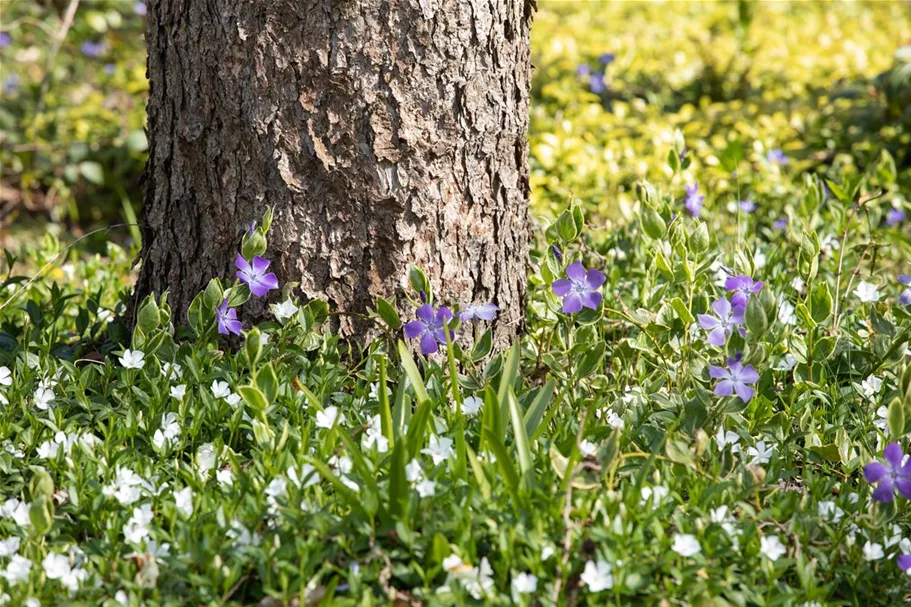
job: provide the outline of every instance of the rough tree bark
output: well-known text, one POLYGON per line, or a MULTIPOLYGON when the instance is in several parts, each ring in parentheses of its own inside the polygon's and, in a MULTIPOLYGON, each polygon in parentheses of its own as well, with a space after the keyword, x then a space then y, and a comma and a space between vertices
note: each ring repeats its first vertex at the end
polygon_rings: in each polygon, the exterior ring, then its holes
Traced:
MULTIPOLYGON (((280 280, 298 282, 305 298, 324 298, 339 312, 364 313, 377 296, 400 297, 407 285, 407 268, 414 263, 428 272, 439 302, 463 304, 494 302, 503 309, 496 325, 495 344, 502 348, 521 330, 526 280, 528 175, 526 142, 530 77, 529 32, 532 0, 152 0, 148 12, 149 140, 144 238, 137 295, 170 290, 169 301, 181 319, 194 295, 214 276, 233 277, 234 255, 244 231, 270 205, 276 211, 267 254, 280 280)), ((341 330, 350 335, 364 336, 369 328, 355 316, 343 316, 341 330)))

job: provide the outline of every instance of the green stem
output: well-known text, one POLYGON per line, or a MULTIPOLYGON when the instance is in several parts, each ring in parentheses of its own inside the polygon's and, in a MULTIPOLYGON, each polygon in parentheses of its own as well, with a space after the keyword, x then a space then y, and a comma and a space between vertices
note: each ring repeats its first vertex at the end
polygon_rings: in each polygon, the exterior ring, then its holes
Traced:
POLYGON ((387 390, 386 364, 386 360, 385 356, 380 356, 379 362, 378 398, 379 398, 381 421, 381 430, 389 442, 391 448, 394 444, 394 436, 392 422, 392 417, 387 390))

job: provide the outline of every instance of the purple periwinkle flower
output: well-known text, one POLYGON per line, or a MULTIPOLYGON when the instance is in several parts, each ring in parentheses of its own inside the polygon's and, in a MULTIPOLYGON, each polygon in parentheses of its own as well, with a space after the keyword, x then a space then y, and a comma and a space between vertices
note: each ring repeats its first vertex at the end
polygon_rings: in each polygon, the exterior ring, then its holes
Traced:
POLYGON ((6 32, 0 32, 0 48, 4 48, 10 46, 12 40, 10 34, 6 32))
POLYGON ((684 204, 685 208, 690 212, 693 217, 699 217, 705 197, 698 193, 699 185, 695 183, 686 185, 686 198, 684 204))
POLYGON ((583 63, 578 65, 576 69, 576 74, 581 77, 585 77, 589 76, 591 72, 591 67, 587 64, 583 63))
MULTIPOLYGON (((430 304, 424 304, 418 308, 416 314, 419 319, 405 323, 404 332, 408 339, 420 339, 420 346, 422 354, 429 355, 437 352, 441 345, 445 347, 446 343, 446 325, 454 316, 448 308, 441 306, 436 312, 430 304)), ((454 333, 449 331, 450 340, 454 338, 454 333)))
POLYGON ((557 244, 553 244, 552 243, 551 248, 558 262, 562 263, 563 261, 563 254, 559 247, 558 248, 557 244))
POLYGON ((499 309, 495 304, 489 303, 485 304, 468 306, 457 314, 462 321, 467 321, 475 319, 489 321, 493 321, 499 309))
POLYGON ((584 307, 594 310, 598 308, 602 300, 602 296, 599 290, 606 280, 605 274, 595 269, 586 270, 581 262, 575 262, 566 269, 567 278, 558 279, 552 283, 552 289, 555 294, 563 299, 562 311, 567 314, 579 312, 584 307))
POLYGON ((232 333, 236 335, 240 335, 242 324, 237 318, 236 308, 228 308, 228 299, 225 298, 220 308, 215 310, 218 328, 218 333, 225 335, 232 333))
MULTIPOLYGON (((906 288, 900 295, 898 299, 899 303, 904 306, 911 305, 911 288, 906 288)), ((907 287, 911 287, 911 275, 902 274, 897 277, 899 282, 907 287)))
POLYGON ((107 63, 109 64, 105 64, 104 69, 105 73, 110 75, 114 74, 116 68, 115 64, 111 63, 107 63))
POLYGON ((730 396, 736 393, 746 404, 750 401, 755 391, 749 384, 755 384, 759 378, 759 374, 751 364, 744 367, 740 360, 728 359, 728 369, 710 364, 709 373, 712 378, 720 380, 715 386, 714 393, 720 396, 730 396))
POLYGON ((278 281, 276 275, 270 272, 265 273, 271 262, 259 256, 253 258, 252 263, 248 263, 244 257, 238 253, 236 259, 236 266, 238 270, 235 275, 250 288, 251 293, 257 297, 262 297, 272 289, 278 288, 278 281))
POLYGON ((595 94, 601 94, 605 92, 607 88, 602 73, 598 72, 590 75, 589 81, 590 91, 595 94))
POLYGON ((741 306, 745 308, 751 295, 759 293, 764 284, 764 281, 755 281, 750 277, 745 275, 729 276, 725 281, 725 287, 727 291, 735 291, 731 297, 731 303, 735 306, 741 306))
POLYGON ((788 219, 786 216, 782 216, 773 223, 773 227, 777 230, 782 230, 786 228, 788 224, 788 219))
POLYGON ((614 62, 615 58, 615 54, 608 52, 609 53, 604 53, 599 56, 599 61, 601 64, 606 66, 614 62))
POLYGON ((878 484, 872 495, 874 500, 884 503, 890 503, 894 498, 894 490, 897 489, 899 493, 907 499, 911 499, 911 460, 904 462, 905 456, 899 443, 893 442, 886 446, 883 453, 886 464, 879 462, 868 463, 864 468, 864 477, 871 484, 878 484))
POLYGON ((707 343, 717 346, 723 346, 736 325, 744 324, 744 306, 733 306, 727 299, 722 297, 711 304, 716 316, 701 313, 696 316, 701 327, 708 332, 707 343))
POLYGON ((105 43, 103 42, 84 41, 81 46, 81 52, 86 56, 92 58, 97 58, 101 56, 105 50, 105 43))
POLYGON ((751 213, 755 211, 757 206, 755 202, 751 200, 747 199, 748 200, 743 200, 738 203, 740 210, 746 213, 751 213))
POLYGON ((911 554, 902 554, 897 557, 896 562, 899 568, 907 575, 911 576, 911 554))
POLYGON ((788 164, 788 159, 780 148, 776 148, 768 151, 766 157, 767 161, 771 164, 786 165, 788 164))
POLYGON ((135 3, 133 7, 134 14, 141 16, 145 16, 148 10, 147 6, 144 2, 140 1, 135 3))
POLYGON ((892 208, 887 214, 886 220, 888 226, 893 227, 905 221, 907 216, 904 210, 899 208, 892 208))

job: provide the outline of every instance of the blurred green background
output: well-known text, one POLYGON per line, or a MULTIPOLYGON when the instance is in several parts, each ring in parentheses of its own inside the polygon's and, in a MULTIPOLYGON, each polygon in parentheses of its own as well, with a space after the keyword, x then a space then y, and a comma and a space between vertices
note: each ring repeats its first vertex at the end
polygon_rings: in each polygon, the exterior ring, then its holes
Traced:
MULTIPOLYGON (((749 197, 763 201, 760 210, 772 220, 788 202, 783 171, 755 171, 733 180, 723 166, 723 153, 734 139, 755 166, 768 162, 768 151, 781 148, 788 161, 788 173, 839 175, 858 171, 889 154, 897 174, 882 205, 904 208, 911 176, 911 46, 911 4, 904 2, 797 3, 777 2, 541 2, 533 24, 533 96, 530 141, 534 215, 545 221, 574 198, 584 204, 592 224, 608 226, 631 215, 634 183, 641 178, 672 179, 666 156, 677 127, 685 134, 692 162, 673 183, 698 181, 707 195, 706 208, 722 211, 732 200, 749 197)), ((142 193, 141 178, 147 144, 144 132, 146 92, 144 32, 146 7, 142 2, 106 0, 80 2, 69 30, 61 30, 69 1, 4 0, 0 17, 0 232, 3 248, 16 249, 49 231, 62 237, 76 237, 102 225, 135 221, 142 193), (57 55, 54 41, 63 34, 57 55)), ((123 228, 113 238, 127 244, 137 231, 123 228)), ((101 248, 112 235, 100 234, 88 247, 101 248)))

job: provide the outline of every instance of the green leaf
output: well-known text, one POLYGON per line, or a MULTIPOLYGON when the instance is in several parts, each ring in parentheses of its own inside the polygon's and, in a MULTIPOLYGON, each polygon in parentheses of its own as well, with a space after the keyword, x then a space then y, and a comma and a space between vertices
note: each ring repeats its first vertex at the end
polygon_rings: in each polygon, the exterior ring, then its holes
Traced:
POLYGON ((513 391, 509 389, 506 400, 508 405, 518 457, 520 470, 529 489, 534 485, 534 476, 533 457, 531 452, 521 409, 513 391))
POLYGON ((508 491, 514 503, 517 507, 521 504, 521 499, 519 491, 520 481, 519 476, 512 462, 510 455, 503 444, 495 434, 489 430, 484 430, 484 438, 497 459, 497 465, 500 469, 508 491))
POLYGON ((905 413, 902 401, 898 398, 894 398, 891 402, 888 408, 887 419, 892 439, 897 440, 901 439, 904 435, 905 423, 905 413))
POLYGON ((834 352, 836 344, 836 339, 833 337, 823 337, 816 342, 814 346, 813 353, 814 359, 819 362, 822 362, 828 359, 834 352))
POLYGON ((421 448, 424 443, 424 437, 426 433, 426 429, 431 416, 431 410, 433 406, 433 401, 427 400, 418 406, 409 424, 406 439, 409 449, 409 460, 416 457, 421 448))
POLYGON ((415 266, 411 266, 409 273, 409 282, 414 290, 419 293, 423 293, 428 297, 428 301, 432 294, 427 276, 421 269, 415 266))
POLYGON ((393 419, 393 433, 396 438, 404 434, 404 430, 410 421, 412 408, 411 403, 406 391, 406 383, 405 378, 401 378, 396 389, 394 405, 392 413, 393 419))
POLYGON ((644 206, 641 211, 641 219, 643 230, 650 238, 657 240, 663 238, 666 233, 667 229, 666 223, 657 211, 648 206, 644 206))
POLYGON ((828 178, 824 178, 827 184, 829 189, 836 199, 844 203, 851 203, 852 198, 845 188, 839 183, 837 183, 828 178))
POLYGON ((149 295, 144 302, 139 311, 137 318, 137 324, 147 335, 155 329, 159 327, 161 320, 161 316, 157 304, 153 295, 149 295))
POLYGON ((746 325, 755 338, 760 338, 768 329, 769 323, 764 309, 758 297, 751 297, 748 302, 745 315, 746 325))
POLYGON ((519 359, 519 343, 515 342, 507 352, 498 384, 497 397, 497 406, 500 412, 499 425, 499 431, 498 435, 501 441, 505 440, 505 431, 508 421, 509 414, 507 400, 507 393, 513 387, 518 373, 519 359))
POLYGON ((247 333, 244 347, 244 351, 246 355, 248 364, 251 370, 255 368, 261 356, 263 349, 262 336, 258 328, 254 327, 247 333))
POLYGON ((679 172, 681 163, 679 154, 675 150, 671 149, 668 153, 667 159, 667 163, 673 172, 675 174, 679 172))
POLYGON ((554 390, 554 384, 553 380, 549 380, 537 393, 531 404, 528 408, 524 417, 525 431, 528 436, 534 436, 544 415, 545 411, 550 403, 554 390))
POLYGON ((248 406, 256 413, 263 413, 267 408, 269 403, 266 397, 260 389, 255 386, 250 385, 246 386, 241 386, 237 389, 240 395, 248 406))
POLYGON ((600 342, 589 348, 582 357, 575 369, 574 376, 578 379, 582 379, 587 377, 597 370, 599 366, 604 354, 605 347, 603 342, 600 342))
POLYGON ((405 440, 399 440, 395 444, 392 450, 392 456, 390 459, 390 469, 389 502, 388 509, 391 516, 395 519, 401 518, 406 509, 407 504, 410 493, 410 488, 406 478, 407 454, 407 444, 405 440))
POLYGON ((833 305, 832 297, 827 284, 823 282, 816 285, 810 296, 810 310, 812 319, 818 324, 821 324, 827 320, 832 313, 833 305))
POLYGON ((479 488, 484 499, 489 501, 491 498, 491 488, 483 469, 474 451, 470 446, 466 444, 466 455, 479 488))
POLYGON ((695 468, 696 462, 690 446, 684 441, 680 439, 669 438, 666 443, 666 452, 668 459, 676 463, 695 468))
POLYGON ((377 387, 382 432, 392 446, 395 444, 395 434, 393 428, 393 424, 392 413, 390 408, 389 395, 387 391, 386 360, 385 356, 380 356, 379 361, 379 377, 377 387))
POLYGON ((571 210, 568 209, 563 211, 557 220, 556 225, 557 234, 564 243, 568 243, 574 241, 578 235, 576 223, 571 210))
POLYGON ((402 364, 406 374, 411 383, 413 389, 419 405, 430 400, 422 377, 413 359, 404 342, 399 340, 398 345, 398 349, 402 364))
POLYGON ((395 331, 402 327, 402 322, 394 307, 386 300, 380 297, 381 298, 377 298, 377 312, 390 329, 395 331))
POLYGON ((682 322, 683 321, 687 326, 696 320, 680 297, 676 297, 671 300, 671 305, 682 322))
POLYGON ((475 343, 471 352, 471 358, 473 362, 480 362, 488 356, 492 349, 492 329, 487 329, 480 338, 475 343))
POLYGON ((279 381, 273 366, 272 362, 269 362, 256 373, 256 385, 263 393, 268 403, 273 403, 278 395, 279 385, 279 381))
POLYGON ((806 450, 818 456, 821 460, 833 463, 841 463, 841 456, 838 447, 834 444, 826 444, 828 445, 816 446, 811 446, 806 450))

